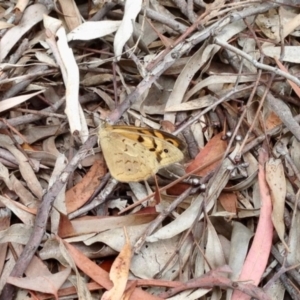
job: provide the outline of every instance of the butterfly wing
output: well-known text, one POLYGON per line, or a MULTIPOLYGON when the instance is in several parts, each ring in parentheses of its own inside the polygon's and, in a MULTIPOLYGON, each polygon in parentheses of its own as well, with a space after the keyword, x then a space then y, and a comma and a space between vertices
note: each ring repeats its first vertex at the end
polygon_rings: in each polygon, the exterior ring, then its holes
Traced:
POLYGON ((126 135, 126 137, 131 139, 140 143, 155 155, 159 168, 165 167, 173 163, 181 161, 184 157, 182 151, 184 149, 184 145, 181 140, 174 136, 164 131, 145 128, 146 129, 141 128, 137 129, 137 127, 131 126, 120 126, 116 125, 112 127, 114 132, 118 133, 122 135, 126 135))
POLYGON ((137 141, 134 141, 114 131, 107 128, 103 128, 99 130, 99 140, 105 160, 112 177, 121 182, 137 182, 143 180, 145 180, 156 173, 159 168, 155 155, 149 152, 145 146, 137 141))

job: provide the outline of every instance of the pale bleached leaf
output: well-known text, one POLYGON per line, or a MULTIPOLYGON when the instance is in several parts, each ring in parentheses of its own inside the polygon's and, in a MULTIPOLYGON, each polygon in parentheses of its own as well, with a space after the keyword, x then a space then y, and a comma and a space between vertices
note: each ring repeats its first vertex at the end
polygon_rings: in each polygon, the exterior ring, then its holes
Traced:
POLYGON ((7 99, 0 102, 0 112, 2 112, 12 108, 26 101, 43 92, 44 90, 25 95, 18 96, 7 99))
MULTIPOLYGON (((8 242, 22 244, 22 245, 26 245, 33 230, 33 227, 29 225, 19 224, 14 224, 5 230, 0 231, 0 244, 8 242)), ((0 196, 0 202, 5 197, 0 196)))
POLYGON ((286 193, 286 187, 284 169, 282 163, 280 159, 275 159, 271 158, 266 164, 266 179, 270 189, 273 207, 272 214, 272 221, 275 228, 279 237, 283 243, 287 246, 284 239, 285 231, 285 226, 283 218, 284 216, 285 199, 286 193))
POLYGON ((9 174, 8 168, 6 168, 0 161, 0 178, 4 183, 5 181, 6 186, 11 190, 13 189, 13 185, 10 179, 9 174))
POLYGON ((15 26, 16 25, 12 24, 2 21, 0 21, 0 28, 1 30, 4 29, 10 28, 15 26))
POLYGON ((119 61, 123 48, 125 44, 128 40, 132 34, 133 30, 133 24, 132 24, 140 11, 142 6, 142 0, 126 0, 124 14, 121 24, 115 36, 114 43, 114 51, 115 55, 119 61))
POLYGON ((121 21, 99 21, 97 22, 86 22, 82 24, 70 32, 67 36, 68 41, 77 40, 90 40, 102 37, 110 34, 114 32, 120 27, 121 21))
POLYGON ((172 257, 172 261, 168 265, 167 269, 162 273, 163 279, 171 280, 179 276, 180 272, 180 266, 185 265, 190 256, 189 254, 193 245, 192 238, 187 238, 184 244, 180 247, 179 252, 179 261, 177 256, 173 256, 174 251, 179 250, 176 246, 180 239, 180 235, 176 236, 171 239, 164 240, 153 243, 147 243, 142 247, 140 255, 133 256, 131 265, 130 269, 133 274, 138 277, 143 278, 151 278, 161 271, 161 266, 167 264, 172 257), (148 266, 145 268, 140 266, 148 266))
POLYGON ((269 44, 268 46, 264 47, 263 48, 264 53, 265 55, 273 58, 275 57, 279 58, 279 57, 285 62, 295 63, 299 64, 300 62, 300 55, 299 57, 300 46, 285 46, 285 50, 282 56, 282 50, 280 46, 274 46, 273 44, 271 45, 269 44))
POLYGON ((173 221, 170 223, 166 225, 159 230, 153 234, 146 238, 146 241, 151 242, 155 242, 162 239, 168 239, 173 237, 177 235, 187 229, 190 228, 198 215, 198 210, 204 198, 202 194, 199 194, 189 207, 179 216, 173 221))
POLYGON ((129 270, 132 253, 131 244, 129 240, 128 236, 126 232, 126 228, 124 228, 126 239, 126 243, 122 248, 119 254, 114 261, 111 267, 109 277, 113 283, 113 287, 109 290, 104 293, 101 299, 106 300, 122 299, 122 295, 124 294, 129 273, 129 270))
POLYGON ((222 245, 220 241, 217 233, 211 222, 208 219, 207 226, 207 240, 205 256, 209 264, 207 267, 208 268, 207 270, 209 271, 211 267, 212 269, 223 266, 226 262, 224 252, 222 248, 222 245))
POLYGON ((42 20, 44 14, 47 14, 48 12, 45 6, 39 3, 37 3, 27 7, 23 15, 19 24, 9 29, 0 40, 0 62, 5 59, 8 54, 13 47, 17 44, 23 35, 35 25, 42 20))
POLYGON ((36 58, 41 62, 43 62, 52 67, 57 67, 57 65, 51 57, 45 53, 40 51, 37 51, 35 54, 36 58))

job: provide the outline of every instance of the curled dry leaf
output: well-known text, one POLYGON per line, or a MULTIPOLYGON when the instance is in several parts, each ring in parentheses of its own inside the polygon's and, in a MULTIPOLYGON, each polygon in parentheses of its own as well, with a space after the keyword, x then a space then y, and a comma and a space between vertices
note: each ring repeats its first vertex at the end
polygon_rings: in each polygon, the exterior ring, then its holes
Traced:
POLYGON ((0 40, 0 63, 5 59, 9 52, 26 32, 32 28, 35 25, 42 20, 44 14, 47 14, 48 12, 45 6, 41 4, 37 3, 36 4, 28 6, 25 11, 19 24, 9 29, 0 40))
POLYGON ((121 24, 116 33, 114 41, 114 52, 117 59, 118 60, 120 60, 120 57, 122 53, 124 45, 128 40, 132 34, 133 30, 133 27, 132 22, 134 22, 137 16, 141 9, 142 5, 142 0, 126 0, 125 5, 125 9, 123 18, 121 24))
POLYGON ((195 173, 200 176, 204 176, 206 175, 218 165, 220 164, 221 158, 226 149, 227 145, 227 141, 224 141, 222 138, 223 133, 219 133, 213 137, 199 153, 194 160, 186 169, 187 173, 192 171, 204 164, 208 166, 202 170, 195 173), (217 157, 220 157, 217 161, 216 159, 217 157), (211 164, 207 163, 211 162, 211 164))
POLYGON ((126 226, 124 229, 126 240, 125 244, 116 258, 112 265, 109 276, 113 283, 113 287, 109 290, 104 293, 101 300, 113 300, 122 299, 122 295, 124 294, 125 289, 128 278, 131 259, 132 254, 131 251, 131 246, 126 230, 126 226))
POLYGON ((41 292, 54 295, 57 300, 58 298, 58 290, 63 284, 67 279, 71 272, 71 268, 67 268, 55 274, 51 274, 47 276, 27 277, 25 278, 9 277, 7 281, 9 283, 22 288, 41 292))
POLYGON ((36 176, 26 157, 14 146, 13 142, 8 136, 0 135, 0 142, 1 146, 5 148, 13 154, 18 161, 19 165, 20 171, 29 188, 34 195, 39 199, 41 199, 43 194, 43 191, 41 185, 36 176))
POLYGON ((65 201, 66 201, 67 212, 70 213, 74 211, 85 204, 92 195, 94 191, 99 185, 103 176, 105 171, 104 167, 103 160, 99 160, 94 162, 93 166, 91 168, 84 178, 76 185, 70 189, 66 193, 66 197, 65 201))

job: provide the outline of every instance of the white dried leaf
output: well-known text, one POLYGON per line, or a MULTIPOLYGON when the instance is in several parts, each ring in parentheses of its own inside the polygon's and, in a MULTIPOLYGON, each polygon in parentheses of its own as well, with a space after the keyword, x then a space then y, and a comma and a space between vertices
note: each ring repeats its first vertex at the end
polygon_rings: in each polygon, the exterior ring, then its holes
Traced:
MULTIPOLYGON (((300 58, 299 54, 300 48, 299 46, 285 46, 284 49, 284 53, 282 57, 283 62, 300 63, 300 58)), ((265 55, 273 58, 276 57, 278 58, 281 57, 281 52, 282 50, 280 46, 276 47, 273 45, 268 44, 268 46, 264 47, 263 48, 264 53, 265 55)))
MULTIPOLYGON (((66 182, 63 186, 63 187, 56 197, 55 201, 54 202, 54 207, 57 209, 52 210, 51 215, 51 232, 53 233, 57 233, 59 229, 59 224, 61 220, 61 216, 60 214, 62 213, 67 215, 67 209, 65 199, 66 182)), ((66 166, 67 162, 67 160, 64 154, 60 153, 57 158, 55 166, 53 172, 49 181, 49 188, 54 184, 63 170, 66 166)))
POLYGON ((151 243, 154 242, 161 240, 166 240, 176 236, 187 229, 191 227, 198 215, 198 208, 200 207, 201 203, 203 200, 203 195, 199 194, 193 202, 190 207, 185 210, 180 216, 170 223, 160 229, 153 234, 147 237, 146 241, 151 243))
POLYGON ((205 256, 210 265, 206 265, 207 270, 212 267, 213 268, 221 267, 221 266, 225 265, 226 261, 223 249, 222 250, 222 245, 220 241, 217 233, 215 229, 210 221, 208 221, 207 224, 207 241, 205 253, 205 256))
POLYGON ((30 94, 24 95, 9 98, 2 101, 1 100, 0 107, 0 112, 2 112, 12 108, 26 101, 43 92, 44 90, 30 94))
POLYGON ((9 176, 9 172, 7 168, 0 162, 0 179, 5 182, 6 186, 11 190, 13 189, 13 186, 11 181, 10 180, 9 176))
POLYGON ((239 222, 233 222, 233 229, 231 237, 231 246, 229 258, 229 262, 228 263, 232 271, 230 278, 234 280, 237 280, 239 276, 248 251, 250 239, 253 237, 253 234, 250 229, 249 229, 241 223, 239 222))
POLYGON ((180 238, 180 234, 170 239, 165 240, 154 243, 146 243, 141 250, 141 254, 133 256, 130 268, 131 272, 137 277, 142 278, 153 278, 157 273, 161 271, 162 267, 160 266, 165 266, 167 263, 167 267, 164 271, 161 279, 172 280, 178 276, 181 269, 179 265, 184 265, 190 257, 190 253, 193 243, 190 237, 186 240, 184 244, 180 247, 178 255, 179 255, 180 259, 171 255, 176 251, 176 246, 180 238), (147 266, 146 268, 142 268, 141 266, 147 266), (173 259, 170 261, 171 257, 173 259))
POLYGON ((289 237, 290 235, 289 249, 291 250, 287 253, 287 257, 286 260, 289 265, 294 265, 299 262, 300 258, 300 253, 299 249, 300 239, 299 231, 300 225, 300 214, 296 213, 291 227, 290 228, 289 237))
POLYGON ((7 31, 4 35, 0 40, 0 63, 4 60, 12 48, 21 40, 23 35, 27 32, 34 26, 42 20, 44 14, 47 14, 48 12, 45 6, 39 3, 37 3, 27 7, 25 11, 19 24, 7 30, 7 31))
POLYGON ((110 34, 116 31, 119 27, 121 23, 121 21, 100 21, 96 22, 86 22, 82 24, 70 32, 67 36, 68 41, 77 40, 90 40, 102 37, 110 34))
POLYGON ((46 15, 44 15, 43 18, 43 22, 45 29, 50 30, 51 33, 55 34, 57 31, 62 25, 62 21, 56 18, 50 17, 46 15))
POLYGON ((205 96, 197 98, 198 99, 193 99, 187 102, 185 102, 178 104, 172 105, 165 109, 166 112, 187 111, 204 108, 214 104, 216 101, 215 97, 211 95, 205 95, 205 96))
MULTIPOLYGON (((124 244, 124 232, 123 228, 119 227, 120 228, 115 228, 107 230, 103 232, 101 232, 85 240, 84 243, 89 246, 95 243, 101 243, 105 244, 114 250, 118 252, 120 252, 124 244)), ((126 226, 127 233, 129 237, 130 241, 131 244, 135 244, 140 236, 144 233, 146 229, 149 225, 149 223, 137 225, 130 226, 132 225, 126 226)))
POLYGON ((283 244, 288 247, 285 243, 284 237, 285 235, 285 226, 283 218, 284 216, 285 201, 286 191, 286 183, 284 169, 282 163, 280 159, 275 159, 271 158, 266 164, 266 180, 269 186, 271 194, 273 207, 272 214, 272 221, 276 231, 283 244))
POLYGON ((35 54, 35 55, 38 60, 39 61, 45 63, 50 66, 54 67, 58 67, 55 61, 47 54, 43 52, 37 51, 35 54))
POLYGON ((115 36, 114 43, 114 51, 115 55, 119 61, 123 48, 125 44, 131 36, 133 31, 133 28, 132 21, 134 21, 141 9, 142 5, 142 0, 127 0, 125 5, 124 14, 121 24, 115 36))
POLYGON ((111 200, 108 205, 108 207, 112 209, 116 208, 120 210, 121 210, 125 209, 127 204, 127 200, 122 200, 119 198, 120 199, 111 200))
POLYGON ((25 210, 17 204, 17 202, 5 197, 2 197, 1 195, 0 199, 2 204, 8 209, 16 216, 21 220, 23 224, 31 226, 35 225, 34 224, 35 217, 32 213, 25 210))
POLYGON ((172 297, 169 297, 168 300, 190 300, 201 299, 199 298, 207 294, 211 289, 198 288, 200 289, 193 290, 191 293, 191 290, 184 291, 172 297))
MULTIPOLYGON (((0 243, 2 244, 7 242, 16 243, 23 245, 26 245, 31 235, 33 230, 32 225, 26 225, 22 224, 18 223, 20 224, 14 224, 9 227, 9 228, 0 231, 0 243)), ((0 194, 0 201, 2 202, 3 198, 0 194)))
POLYGON ((12 24, 2 21, 0 21, 0 30, 5 29, 7 29, 15 26, 16 25, 12 24))

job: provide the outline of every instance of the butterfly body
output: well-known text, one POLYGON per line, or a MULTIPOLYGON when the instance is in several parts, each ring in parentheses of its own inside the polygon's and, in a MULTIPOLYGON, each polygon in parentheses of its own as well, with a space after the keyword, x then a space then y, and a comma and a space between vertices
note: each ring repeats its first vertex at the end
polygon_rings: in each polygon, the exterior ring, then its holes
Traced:
POLYGON ((136 182, 147 179, 156 173, 160 169, 183 159, 183 155, 182 151, 184 147, 183 143, 176 137, 168 133, 158 130, 137 127, 133 126, 113 125, 106 124, 100 127, 99 134, 99 140, 106 163, 112 176, 119 181, 124 182, 136 182))

